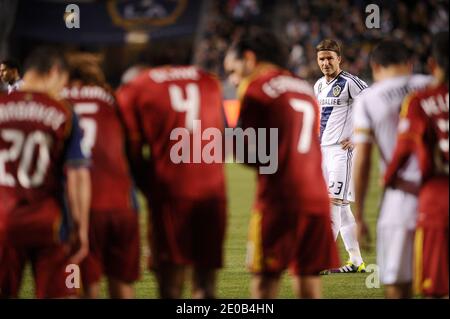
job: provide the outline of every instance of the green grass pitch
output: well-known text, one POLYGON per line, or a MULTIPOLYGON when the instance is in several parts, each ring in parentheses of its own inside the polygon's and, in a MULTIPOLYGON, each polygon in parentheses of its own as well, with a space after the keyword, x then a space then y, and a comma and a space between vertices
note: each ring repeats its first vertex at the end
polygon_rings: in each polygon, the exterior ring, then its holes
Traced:
MULTIPOLYGON (((250 169, 238 164, 226 164, 228 195, 229 200, 228 207, 229 218, 228 222, 225 247, 225 266, 220 272, 218 278, 217 293, 219 298, 249 298, 249 290, 250 276, 245 267, 247 230, 255 189, 255 173, 250 169)), ((383 298, 382 286, 378 288, 367 288, 365 283, 368 274, 344 274, 336 275, 322 276, 323 282, 323 298, 383 298)), ((380 193, 380 188, 378 184, 378 162, 374 156, 371 182, 366 210, 367 217, 372 237, 371 251, 361 251, 366 264, 375 264, 375 230, 377 211, 380 193)), ((145 258, 142 258, 142 276, 135 286, 137 298, 157 298, 157 288, 154 276, 145 269, 145 258)), ((33 298, 34 290, 29 266, 25 273, 20 298, 33 298)), ((291 287, 289 275, 285 273, 279 293, 279 298, 294 298, 291 287)), ((145 229, 146 212, 140 212, 142 232, 142 249, 144 257, 146 252, 145 229)), ((338 242, 342 262, 348 258, 340 238, 338 242)), ((107 298, 106 285, 102 281, 102 298, 107 298)), ((190 295, 189 283, 185 288, 184 296, 189 299, 190 295)))

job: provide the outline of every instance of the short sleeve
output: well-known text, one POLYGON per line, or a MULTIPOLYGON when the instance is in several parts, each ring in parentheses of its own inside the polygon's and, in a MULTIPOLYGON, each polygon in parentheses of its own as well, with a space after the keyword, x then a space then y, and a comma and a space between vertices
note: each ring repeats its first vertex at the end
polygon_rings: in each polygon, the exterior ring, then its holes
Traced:
POLYGON ((83 154, 81 145, 82 141, 83 134, 81 129, 79 123, 77 115, 73 111, 72 116, 72 120, 71 131, 69 136, 66 142, 65 165, 71 167, 78 167, 89 166, 90 160, 83 154))
POLYGON ((415 142, 419 142, 426 129, 426 116, 421 108, 417 98, 416 99, 413 94, 406 96, 402 104, 399 123, 398 128, 398 137, 401 138, 411 139, 415 141, 415 142))
POLYGON ((368 88, 368 85, 362 80, 355 76, 351 76, 353 77, 348 81, 349 89, 350 96, 354 99, 363 91, 368 88))
POLYGON ((353 143, 368 143, 372 142, 373 132, 373 125, 367 107, 368 106, 366 100, 364 96, 360 96, 355 99, 353 110, 353 128, 354 132, 353 137, 353 143))

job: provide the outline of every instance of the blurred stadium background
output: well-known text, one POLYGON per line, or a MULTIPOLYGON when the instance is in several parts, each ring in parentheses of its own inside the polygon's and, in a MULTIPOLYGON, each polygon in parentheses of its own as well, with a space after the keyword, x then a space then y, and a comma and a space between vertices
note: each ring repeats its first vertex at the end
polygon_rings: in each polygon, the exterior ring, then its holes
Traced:
MULTIPOLYGON (((176 57, 183 63, 193 63, 217 74, 223 82, 226 113, 231 124, 235 123, 239 107, 235 100, 235 89, 225 82, 222 60, 228 45, 250 24, 264 25, 273 29, 290 47, 290 69, 313 84, 321 74, 316 64, 314 47, 324 38, 336 38, 342 42, 344 51, 343 69, 360 77, 368 83, 372 82, 368 61, 370 51, 376 41, 387 36, 401 39, 414 53, 415 71, 427 74, 426 62, 433 32, 448 30, 448 1, 434 0, 425 1, 301 0, 280 0, 276 1, 260 0, 196 0, 112 0, 98 1, 92 0, 74 1, 52 0, 0 0, 0 60, 11 56, 21 62, 32 48, 39 44, 53 44, 69 50, 74 49, 98 53, 103 59, 103 66, 108 80, 114 88, 121 84, 123 72, 133 65, 151 64, 157 56, 169 55, 176 57), (80 28, 67 28, 64 18, 66 6, 71 3, 78 4, 80 11, 80 28), (365 24, 367 4, 378 4, 380 11, 380 28, 368 29, 365 24)), ((249 296, 248 287, 250 277, 244 268, 247 228, 255 187, 255 177, 253 172, 236 164, 227 164, 229 196, 229 218, 226 247, 226 266, 219 276, 218 297, 244 298, 249 296)), ((368 289, 365 284, 367 274, 350 274, 324 277, 324 296, 330 298, 382 298, 382 289, 368 289)), ((367 212, 372 232, 375 236, 375 223, 380 192, 377 168, 374 168, 367 212)), ((152 275, 145 271, 142 259, 143 276, 136 286, 138 298, 156 298, 156 283, 152 275)), ((375 264, 374 243, 376 239, 373 235, 371 251, 363 253, 367 264, 375 264)), ((27 274, 21 297, 32 297, 32 285, 27 274)), ((293 298, 288 281, 284 279, 280 294, 282 298, 293 298)), ((141 214, 142 227, 144 227, 146 214, 143 207, 141 214)), ((143 230, 142 237, 144 257, 147 251, 143 230)), ((342 261, 347 257, 340 242, 342 261)))

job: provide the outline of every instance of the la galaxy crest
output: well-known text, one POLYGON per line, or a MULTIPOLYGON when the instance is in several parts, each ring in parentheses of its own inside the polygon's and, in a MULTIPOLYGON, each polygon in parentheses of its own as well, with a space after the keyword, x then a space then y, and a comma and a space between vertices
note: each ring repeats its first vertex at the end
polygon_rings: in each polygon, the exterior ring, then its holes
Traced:
POLYGON ((333 87, 332 92, 335 97, 338 97, 340 94, 342 89, 341 88, 339 85, 337 85, 333 87))
POLYGON ((160 27, 174 24, 179 17, 184 13, 187 6, 188 0, 173 0, 169 1, 161 0, 146 1, 136 0, 108 0, 107 5, 108 12, 114 24, 121 27, 129 30, 150 27, 160 27))

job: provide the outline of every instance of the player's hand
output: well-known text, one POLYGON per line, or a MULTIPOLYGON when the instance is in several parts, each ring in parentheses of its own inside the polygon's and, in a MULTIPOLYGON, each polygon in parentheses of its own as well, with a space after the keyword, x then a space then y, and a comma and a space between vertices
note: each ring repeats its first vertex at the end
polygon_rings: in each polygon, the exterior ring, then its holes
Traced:
POLYGON ((70 258, 70 263, 76 264, 80 264, 84 258, 88 255, 89 249, 89 244, 87 230, 81 229, 80 228, 77 232, 77 236, 75 250, 74 252, 70 258))
POLYGON ((342 141, 341 142, 340 144, 343 150, 347 150, 347 149, 351 150, 355 147, 354 146, 350 139, 346 139, 342 141))
POLYGON ((371 238, 369 229, 367 224, 365 220, 358 220, 357 223, 357 236, 361 249, 365 250, 370 251, 371 247, 370 245, 371 243, 371 238))

